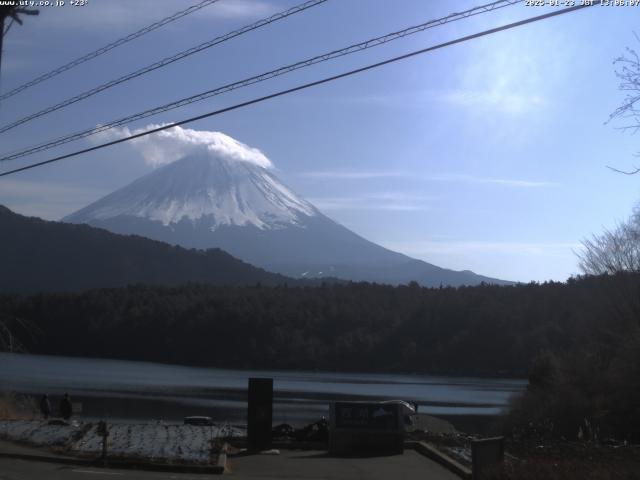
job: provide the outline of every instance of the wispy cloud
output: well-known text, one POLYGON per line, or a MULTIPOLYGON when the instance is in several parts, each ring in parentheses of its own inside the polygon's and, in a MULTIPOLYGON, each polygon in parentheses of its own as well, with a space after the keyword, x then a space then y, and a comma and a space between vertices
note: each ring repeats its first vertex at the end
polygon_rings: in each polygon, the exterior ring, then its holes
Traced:
POLYGON ((401 178, 409 176, 406 172, 388 171, 357 171, 335 170, 325 170, 321 171, 314 171, 302 172, 294 175, 303 178, 328 179, 342 179, 346 180, 353 179, 382 178, 386 178, 397 177, 401 178))
POLYGON ((575 242, 507 242, 437 239, 420 241, 404 242, 385 242, 384 246, 410 255, 419 256, 450 254, 462 255, 467 254, 484 254, 495 253, 511 255, 524 255, 547 256, 565 255, 572 252, 581 247, 581 243, 575 242))
POLYGON ((511 187, 533 188, 544 187, 555 187, 560 185, 555 182, 530 180, 526 179, 501 178, 497 177, 486 177, 463 174, 441 174, 424 177, 421 177, 428 180, 448 182, 457 182, 483 184, 493 184, 511 187))
POLYGON ((523 116, 546 110, 553 106, 558 94, 557 85, 570 71, 572 42, 568 41, 567 33, 561 29, 547 29, 543 35, 534 29, 527 29, 511 36, 509 42, 504 42, 496 37, 470 45, 466 62, 462 63, 450 88, 441 90, 437 98, 453 106, 462 108, 473 114, 483 114, 489 111, 523 116), (532 42, 536 43, 537 48, 527 48, 532 42), (553 51, 553 55, 548 55, 548 51, 553 51))
POLYGON ((310 198, 309 201, 322 210, 328 211, 333 210, 368 210, 391 211, 423 211, 431 209, 430 202, 435 198, 430 196, 408 194, 403 192, 386 192, 374 194, 365 194, 357 196, 324 197, 310 198))
POLYGON ((453 105, 468 108, 474 108, 496 110, 500 110, 507 113, 518 114, 526 113, 534 109, 546 107, 546 100, 541 96, 535 94, 501 90, 461 90, 443 91, 435 98, 453 105))
POLYGON ((560 185, 556 182, 522 179, 477 176, 475 175, 456 173, 449 173, 426 175, 417 174, 413 172, 375 170, 369 171, 325 170, 321 171, 314 171, 297 173, 297 177, 315 179, 354 180, 382 178, 402 178, 427 181, 460 183, 493 184, 509 187, 526 188, 555 187, 560 185))

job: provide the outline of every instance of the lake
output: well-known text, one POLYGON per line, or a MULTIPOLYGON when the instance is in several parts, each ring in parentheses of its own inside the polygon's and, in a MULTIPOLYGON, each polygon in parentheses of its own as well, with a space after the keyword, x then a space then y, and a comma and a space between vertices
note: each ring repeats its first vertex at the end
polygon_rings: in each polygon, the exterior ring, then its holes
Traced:
POLYGON ((526 380, 516 379, 458 377, 404 374, 338 373, 331 372, 240 370, 194 367, 132 361, 71 357, 0 353, 0 389, 35 395, 47 393, 52 397, 54 409, 59 398, 67 391, 75 402, 83 402, 83 416, 92 419, 107 418, 111 421, 151 420, 180 421, 186 415, 207 415, 221 422, 246 423, 246 390, 249 377, 270 377, 274 379, 274 423, 306 424, 328 414, 328 402, 332 400, 401 399, 419 404, 419 412, 453 419, 465 416, 494 416, 501 412, 511 396, 525 388, 526 380))

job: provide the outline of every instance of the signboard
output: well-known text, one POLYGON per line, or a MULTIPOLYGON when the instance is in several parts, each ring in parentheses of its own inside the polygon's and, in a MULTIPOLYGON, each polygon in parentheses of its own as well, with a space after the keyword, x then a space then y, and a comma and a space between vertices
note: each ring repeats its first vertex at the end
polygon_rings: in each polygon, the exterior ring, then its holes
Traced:
POLYGON ((402 405, 394 403, 372 402, 336 402, 330 404, 329 452, 333 455, 349 455, 353 454, 380 455, 398 454, 403 452, 404 444, 404 424, 402 414, 402 405))
POLYGON ((390 430, 394 431, 398 429, 399 417, 399 410, 396 405, 391 404, 344 402, 336 402, 334 411, 335 419, 335 428, 340 429, 390 430))

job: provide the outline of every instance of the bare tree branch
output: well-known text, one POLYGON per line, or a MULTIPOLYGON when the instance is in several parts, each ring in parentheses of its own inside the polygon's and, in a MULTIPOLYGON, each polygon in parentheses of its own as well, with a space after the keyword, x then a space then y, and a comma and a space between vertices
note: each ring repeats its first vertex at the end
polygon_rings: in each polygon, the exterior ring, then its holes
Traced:
POLYGON ((617 173, 619 173, 627 175, 634 175, 640 172, 640 167, 634 167, 634 169, 630 171, 626 171, 620 170, 616 168, 609 166, 606 167, 617 173))
MULTIPOLYGON (((619 90, 627 93, 624 98, 622 104, 611 113, 605 125, 615 120, 624 119, 625 123, 621 126, 616 128, 623 131, 629 131, 634 134, 640 131, 640 56, 634 48, 627 47, 625 54, 615 59, 613 63, 616 67, 615 75, 619 80, 619 90)), ((629 171, 608 167, 615 172, 630 175, 634 175, 640 172, 640 168, 635 168, 629 171)), ((634 31, 635 39, 640 43, 640 36, 634 31)))

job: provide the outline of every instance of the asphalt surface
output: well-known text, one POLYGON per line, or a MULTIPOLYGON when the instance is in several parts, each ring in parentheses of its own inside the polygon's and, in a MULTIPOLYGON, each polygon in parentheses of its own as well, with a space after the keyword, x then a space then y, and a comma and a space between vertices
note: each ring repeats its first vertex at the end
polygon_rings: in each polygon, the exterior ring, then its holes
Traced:
POLYGON ((97 480, 101 478, 108 479, 120 479, 125 480, 132 479, 167 480, 171 479, 180 480, 202 480, 214 478, 223 479, 223 475, 184 474, 169 472, 148 472, 136 470, 116 470, 66 465, 44 462, 7 459, 0 459, 0 480, 97 480))
POLYGON ((284 451, 279 455, 256 455, 232 458, 228 462, 229 472, 223 475, 163 472, 152 472, 136 470, 119 470, 56 464, 46 462, 9 459, 0 459, 0 480, 95 480, 100 478, 153 480, 160 479, 174 480, 235 479, 301 479, 305 480, 336 479, 378 479, 411 480, 415 479, 428 480, 460 480, 457 476, 430 460, 413 451, 409 450, 402 455, 383 457, 359 458, 329 458, 325 452, 315 451, 284 451))
POLYGON ((254 455, 243 457, 231 457, 227 463, 230 471, 227 477, 238 479, 293 479, 316 480, 324 479, 411 480, 460 480, 460 478, 443 467, 412 450, 406 450, 403 455, 361 458, 333 458, 321 451, 283 451, 278 455, 254 455))
MULTIPOLYGON (((102 468, 54 463, 46 461, 24 460, 5 458, 0 458, 0 480, 78 480, 108 478, 127 480, 132 479, 202 480, 216 478, 220 480, 229 479, 258 479, 262 480, 279 479, 324 480, 342 479, 349 480, 372 479, 419 480, 459 480, 458 476, 431 460, 412 450, 405 449, 404 455, 372 457, 339 458, 329 457, 326 451, 298 450, 281 450, 279 455, 261 454, 229 457, 227 461, 228 471, 223 475, 148 471, 102 468)), ((0 440, 0 452, 14 454, 25 454, 43 457, 61 457, 42 448, 36 448, 0 440)))

